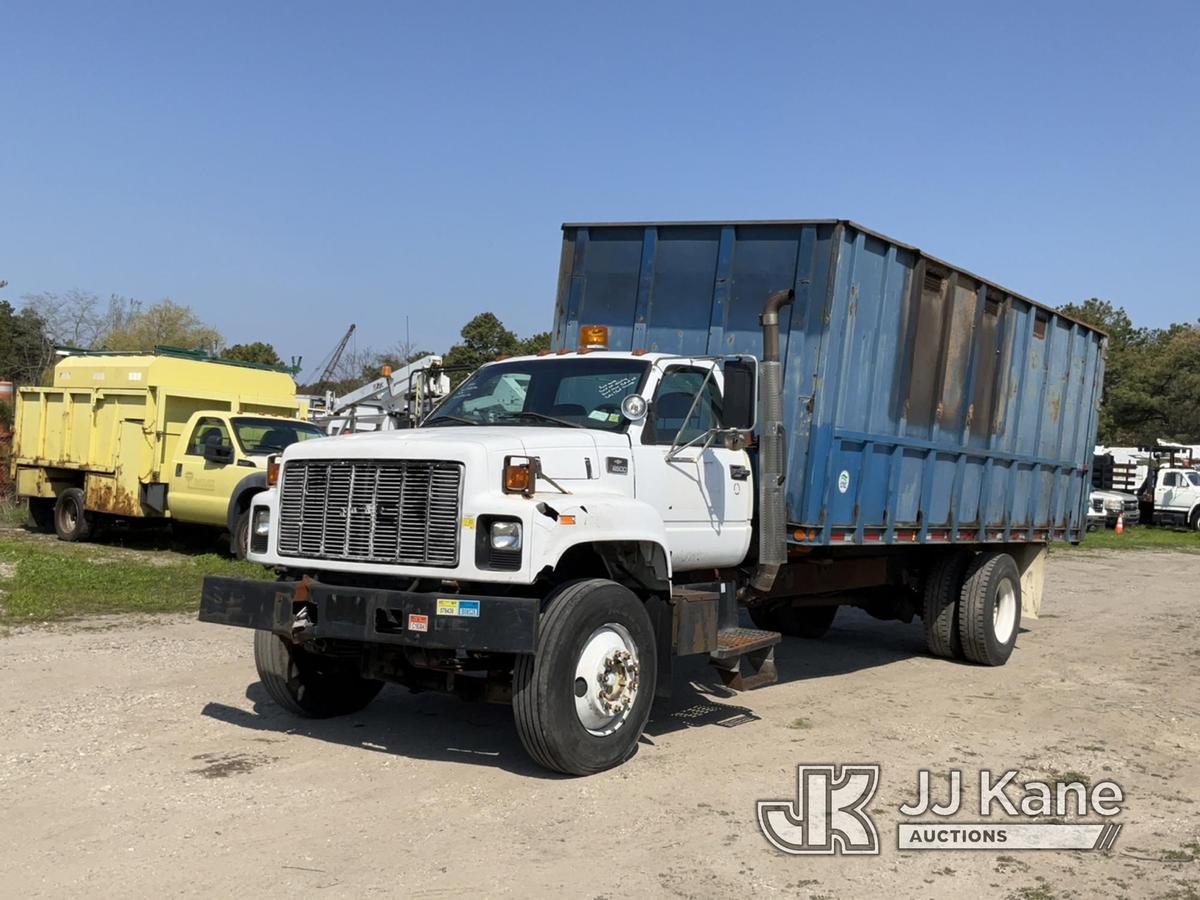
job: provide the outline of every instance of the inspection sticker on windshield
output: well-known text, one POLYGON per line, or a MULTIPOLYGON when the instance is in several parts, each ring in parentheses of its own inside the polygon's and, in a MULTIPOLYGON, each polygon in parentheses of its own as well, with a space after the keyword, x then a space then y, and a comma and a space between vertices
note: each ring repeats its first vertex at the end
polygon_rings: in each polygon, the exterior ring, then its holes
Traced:
POLYGON ((439 599, 436 606, 436 615, 441 616, 472 617, 477 619, 480 614, 480 602, 476 600, 439 599))
POLYGON ((428 616, 420 614, 410 614, 408 617, 408 630, 415 632, 428 632, 428 616))

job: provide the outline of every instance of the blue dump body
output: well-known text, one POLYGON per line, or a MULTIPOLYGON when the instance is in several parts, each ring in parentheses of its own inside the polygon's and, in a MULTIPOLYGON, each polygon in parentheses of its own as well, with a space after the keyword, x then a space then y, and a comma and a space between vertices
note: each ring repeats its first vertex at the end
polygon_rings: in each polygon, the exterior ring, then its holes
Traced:
POLYGON ((793 287, 795 301, 780 314, 787 458, 786 494, 790 542, 813 545, 1009 542, 1083 539, 1105 351, 1104 334, 983 279, 852 223, 829 221, 565 225, 554 331, 555 348, 576 348, 580 325, 607 325, 610 349, 642 349, 696 356, 762 352, 759 315, 770 292, 793 287))

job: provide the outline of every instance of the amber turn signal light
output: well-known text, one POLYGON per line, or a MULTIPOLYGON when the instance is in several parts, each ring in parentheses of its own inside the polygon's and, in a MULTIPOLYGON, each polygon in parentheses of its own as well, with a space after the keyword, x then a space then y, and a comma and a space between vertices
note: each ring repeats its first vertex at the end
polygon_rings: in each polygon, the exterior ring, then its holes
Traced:
POLYGON ((504 490, 508 493, 530 493, 532 488, 532 476, 530 463, 527 458, 522 462, 515 462, 511 457, 506 460, 504 470, 504 490))
POLYGON ((266 471, 266 480, 268 488, 276 485, 278 481, 280 470, 280 464, 278 456, 273 455, 268 457, 266 471))

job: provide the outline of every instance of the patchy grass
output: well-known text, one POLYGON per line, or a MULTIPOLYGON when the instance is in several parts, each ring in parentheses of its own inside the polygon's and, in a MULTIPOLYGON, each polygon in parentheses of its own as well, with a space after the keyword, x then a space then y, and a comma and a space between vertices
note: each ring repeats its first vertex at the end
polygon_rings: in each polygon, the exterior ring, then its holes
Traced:
POLYGON ((0 524, 12 526, 19 526, 24 523, 27 515, 25 507, 16 503, 13 501, 0 499, 0 524))
POLYGON ((800 717, 802 718, 796 718, 786 725, 787 728, 792 729, 803 730, 810 729, 812 726, 811 722, 806 718, 800 717))
POLYGON ((240 562, 212 553, 180 553, 166 548, 135 550, 90 543, 70 544, 8 528, 0 534, 0 622, 7 625, 68 619, 93 614, 122 613, 192 612, 198 609, 201 581, 205 575, 214 574, 259 578, 272 578, 271 572, 253 563, 240 562))
POLYGON ((1056 543, 1052 545, 1054 549, 1070 552, 1105 550, 1158 550, 1200 553, 1200 532, 1160 527, 1138 526, 1127 529, 1123 534, 1119 535, 1113 530, 1096 531, 1088 534, 1083 542, 1076 547, 1069 544, 1056 543))

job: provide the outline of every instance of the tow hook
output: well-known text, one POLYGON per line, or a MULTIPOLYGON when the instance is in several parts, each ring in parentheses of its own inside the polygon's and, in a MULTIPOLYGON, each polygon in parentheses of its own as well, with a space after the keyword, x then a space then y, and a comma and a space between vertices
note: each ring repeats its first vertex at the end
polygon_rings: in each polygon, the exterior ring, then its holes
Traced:
POLYGON ((303 605, 293 618, 291 633, 291 641, 296 644, 301 643, 309 639, 309 634, 315 624, 309 619, 307 605, 303 605))

